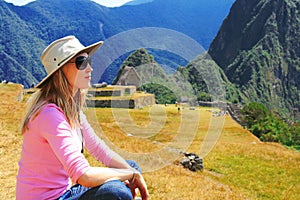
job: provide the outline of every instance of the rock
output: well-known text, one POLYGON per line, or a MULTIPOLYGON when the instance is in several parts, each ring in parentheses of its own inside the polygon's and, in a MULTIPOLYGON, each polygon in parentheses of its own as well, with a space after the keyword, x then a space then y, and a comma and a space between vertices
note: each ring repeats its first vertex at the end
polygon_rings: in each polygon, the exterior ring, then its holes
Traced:
POLYGON ((204 166, 203 163, 203 159, 198 156, 198 155, 194 153, 190 153, 184 152, 186 153, 182 153, 184 154, 184 158, 180 161, 180 163, 184 168, 188 168, 190 170, 195 172, 201 170, 203 170, 204 166))
POLYGON ((96 83, 98 84, 93 84, 92 87, 95 88, 102 88, 107 87, 107 83, 105 82, 100 83, 102 84, 96 83))

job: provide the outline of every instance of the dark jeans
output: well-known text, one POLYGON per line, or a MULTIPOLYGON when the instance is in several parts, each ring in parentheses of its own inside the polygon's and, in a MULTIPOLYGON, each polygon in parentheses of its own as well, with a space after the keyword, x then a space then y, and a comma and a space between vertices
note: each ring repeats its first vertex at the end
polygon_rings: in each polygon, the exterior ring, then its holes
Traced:
MULTIPOLYGON (((88 188, 77 184, 72 187, 59 198, 57 199, 60 200, 132 200, 133 198, 130 189, 122 182, 117 180, 113 180, 105 183, 97 187, 92 188, 88 188)), ((141 172, 141 170, 137 164, 133 161, 127 159, 127 163, 132 167, 136 169, 141 172)))

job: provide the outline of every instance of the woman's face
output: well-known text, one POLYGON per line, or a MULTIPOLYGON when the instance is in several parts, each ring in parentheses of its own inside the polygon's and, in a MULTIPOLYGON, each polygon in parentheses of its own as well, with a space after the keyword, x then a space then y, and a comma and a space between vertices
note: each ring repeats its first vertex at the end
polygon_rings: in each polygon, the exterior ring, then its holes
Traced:
POLYGON ((82 53, 80 54, 79 54, 73 58, 67 63, 62 67, 62 69, 68 80, 70 85, 72 86, 74 95, 78 90, 79 89, 86 89, 90 87, 91 75, 91 74, 93 70, 90 64, 87 63, 87 67, 85 69, 81 70, 77 69, 76 64, 75 62, 77 57, 83 56, 87 58, 88 58, 88 54, 86 53, 82 53))

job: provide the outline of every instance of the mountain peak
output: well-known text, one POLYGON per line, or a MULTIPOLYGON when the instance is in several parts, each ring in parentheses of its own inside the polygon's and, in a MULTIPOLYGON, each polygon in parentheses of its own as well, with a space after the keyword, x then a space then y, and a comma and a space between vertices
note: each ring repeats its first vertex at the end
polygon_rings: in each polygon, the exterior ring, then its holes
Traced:
POLYGON ((155 62, 153 56, 149 54, 147 50, 144 48, 139 48, 128 57, 124 62, 122 66, 137 67, 146 64, 154 63, 155 62))
POLYGON ((232 7, 228 16, 224 21, 217 35, 210 46, 209 51, 210 56, 214 59, 225 72, 229 80, 238 86, 249 101, 255 101, 263 103, 273 109, 280 109, 281 112, 290 112, 295 108, 300 109, 300 72, 299 68, 300 64, 300 23, 300 12, 299 14, 300 4, 299 0, 237 0, 232 7))

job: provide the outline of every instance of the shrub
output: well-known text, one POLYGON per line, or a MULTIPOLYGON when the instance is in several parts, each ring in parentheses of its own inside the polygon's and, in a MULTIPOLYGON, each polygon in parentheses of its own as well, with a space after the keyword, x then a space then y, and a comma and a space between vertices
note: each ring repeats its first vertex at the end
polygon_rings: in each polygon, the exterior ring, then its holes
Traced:
POLYGON ((297 149, 300 147, 300 127, 299 123, 295 123, 291 126, 282 119, 269 110, 263 105, 259 103, 253 102, 248 104, 243 108, 241 112, 243 115, 242 120, 246 125, 249 130, 262 141, 271 142, 280 142, 281 144, 293 147, 297 149))

